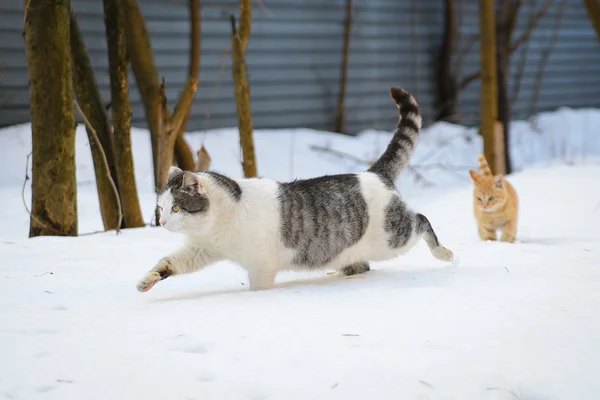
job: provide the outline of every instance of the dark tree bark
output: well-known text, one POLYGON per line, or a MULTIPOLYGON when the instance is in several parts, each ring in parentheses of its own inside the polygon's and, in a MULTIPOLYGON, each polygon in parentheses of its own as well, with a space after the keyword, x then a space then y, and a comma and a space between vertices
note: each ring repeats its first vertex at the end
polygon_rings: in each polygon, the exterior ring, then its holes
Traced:
POLYGON ((122 206, 123 218, 123 227, 129 228, 136 227, 143 227, 144 223, 139 202, 135 177, 130 134, 132 112, 128 95, 128 64, 126 56, 126 50, 124 30, 124 21, 121 6, 119 0, 104 0, 104 17, 108 51, 109 69, 111 93, 111 102, 114 149, 114 159, 116 167, 116 177, 122 206))
POLYGON ((29 236, 54 235, 77 236, 77 193, 75 163, 75 114, 73 96, 72 67, 69 49, 70 35, 70 1, 31 0, 26 2, 24 34, 28 65, 30 102, 32 125, 32 203, 29 236))
POLYGON ((347 76, 350 38, 351 34, 352 14, 352 0, 346 0, 345 9, 343 45, 342 49, 340 69, 340 80, 338 98, 335 127, 333 131, 340 133, 344 133, 345 113, 345 97, 347 82, 347 76))
POLYGON ((598 40, 600 40, 600 0, 582 0, 585 6, 590 20, 595 30, 598 40))
POLYGON ((250 29, 242 27, 251 24, 249 12, 243 13, 244 7, 250 8, 250 0, 240 0, 240 16, 245 16, 246 19, 240 21, 240 29, 237 30, 235 24, 235 17, 231 15, 232 33, 231 39, 232 53, 232 72, 238 120, 238 125, 241 149, 242 149, 242 166, 245 178, 257 176, 257 170, 254 150, 253 133, 253 128, 251 116, 250 99, 244 50, 247 44, 248 38, 240 36, 244 31, 249 33, 250 29))
POLYGON ((117 197, 114 192, 109 176, 111 176, 119 191, 116 168, 114 157, 112 133, 106 111, 102 101, 92 66, 83 40, 75 16, 71 10, 70 27, 70 45, 73 64, 73 78, 75 94, 80 107, 95 132, 86 126, 94 167, 101 214, 105 230, 115 230, 120 229, 120 217, 117 197), (104 151, 108 165, 109 171, 107 174, 107 166, 104 161, 102 150, 104 151), (99 140, 100 144, 96 142, 96 134, 99 140))
POLYGON ((453 121, 457 115, 458 101, 458 89, 455 75, 452 71, 452 66, 453 46, 455 39, 456 28, 454 18, 454 0, 445 0, 445 19, 444 34, 437 71, 438 79, 438 96, 437 113, 435 116, 435 120, 453 121))

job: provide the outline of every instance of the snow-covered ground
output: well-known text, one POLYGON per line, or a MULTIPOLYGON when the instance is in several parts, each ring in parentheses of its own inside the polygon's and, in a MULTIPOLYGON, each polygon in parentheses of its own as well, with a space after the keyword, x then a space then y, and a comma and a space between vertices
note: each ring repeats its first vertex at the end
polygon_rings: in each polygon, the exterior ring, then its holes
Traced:
MULTIPOLYGON (((28 216, 22 204, 21 187, 25 173, 25 159, 31 148, 29 124, 0 131, 0 220, 0 398, 15 399, 347 399, 458 399, 586 400, 600 398, 600 317, 600 171, 599 110, 564 110, 540 115, 535 123, 515 122, 511 146, 518 172, 509 177, 521 197, 521 217, 517 244, 485 243, 478 239, 471 210, 471 188, 466 169, 474 168, 481 143, 474 130, 442 123, 425 130, 411 165, 397 184, 411 206, 429 217, 443 244, 460 254, 460 264, 456 268, 434 260, 423 243, 401 258, 372 264, 372 271, 360 277, 340 278, 322 272, 281 274, 273 290, 247 292, 247 277, 239 267, 225 261, 193 275, 170 278, 143 295, 134 288, 139 278, 161 257, 179 246, 182 237, 154 227, 71 238, 48 237, 28 239, 28 216)), ((357 139, 302 129, 283 131, 260 131, 255 134, 259 174, 281 180, 365 169, 361 161, 311 149, 311 145, 343 152, 363 160, 374 160, 389 141, 390 132, 366 132, 357 139)), ((77 143, 80 233, 101 229, 91 158, 85 131, 79 127, 77 143)), ((241 177, 235 131, 221 130, 187 135, 194 149, 204 142, 213 158, 213 169, 241 177)), ((150 222, 154 199, 147 132, 133 130, 136 174, 144 216, 150 222)), ((26 187, 25 200, 30 202, 30 189, 26 187)))

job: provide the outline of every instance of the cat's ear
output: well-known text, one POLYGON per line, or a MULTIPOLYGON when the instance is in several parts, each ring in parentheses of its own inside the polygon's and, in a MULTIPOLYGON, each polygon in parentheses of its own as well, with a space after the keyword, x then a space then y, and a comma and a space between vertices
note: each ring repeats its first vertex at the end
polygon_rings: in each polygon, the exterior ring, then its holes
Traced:
POLYGON ((182 186, 187 189, 195 191, 199 193, 206 193, 207 189, 207 181, 206 177, 198 175, 198 174, 190 172, 184 172, 183 178, 183 182, 182 186))
POLYGON ((171 175, 177 172, 181 172, 183 171, 179 168, 175 166, 171 166, 169 169, 168 174, 169 177, 171 177, 171 175))
POLYGON ((481 175, 475 171, 473 170, 469 170, 469 173, 471 178, 473 182, 479 182, 481 175))
POLYGON ((497 174, 499 175, 494 176, 494 183, 495 187, 499 188, 503 188, 504 178, 502 174, 497 174))

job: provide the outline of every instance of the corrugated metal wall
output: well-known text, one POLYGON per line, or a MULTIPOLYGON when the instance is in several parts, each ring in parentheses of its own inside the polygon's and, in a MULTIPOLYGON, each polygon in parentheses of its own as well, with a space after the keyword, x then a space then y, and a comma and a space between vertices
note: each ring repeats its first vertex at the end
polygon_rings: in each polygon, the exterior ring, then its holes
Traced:
MULTIPOLYGON (((339 75, 345 0, 263 0, 268 9, 254 5, 252 30, 247 55, 251 89, 251 103, 255 128, 302 127, 331 130, 334 125, 339 75)), ((432 122, 435 95, 435 67, 443 32, 443 2, 434 0, 355 0, 348 76, 346 132, 353 133, 368 128, 391 129, 395 122, 395 112, 387 95, 389 85, 402 85, 415 94, 422 108, 425 122, 432 122)), ((551 109, 561 106, 600 106, 600 50, 580 1, 568 0, 556 44, 548 63, 536 110, 551 109)), ((228 18, 231 13, 237 14, 237 0, 202 1, 202 51, 199 88, 188 125, 189 130, 237 126, 228 48, 230 29, 228 18)), ((173 104, 187 76, 189 28, 186 2, 182 0, 139 0, 151 35, 158 72, 166 78, 168 99, 173 104)), ((0 1, 0 126, 29 120, 26 60, 22 36, 23 20, 23 1, 0 1)), ((105 100, 109 101, 109 86, 101 0, 71 0, 105 100)), ((544 51, 546 38, 552 30, 556 11, 554 5, 532 36, 520 95, 512 110, 517 118, 527 114, 539 58, 544 51)), ((460 94, 461 123, 477 122, 479 85, 476 81, 460 94)), ((477 2, 470 0, 458 0, 461 38, 478 31, 477 2)), ((143 110, 131 73, 133 125, 145 126, 143 110)), ((478 44, 465 59, 464 75, 478 68, 478 44)), ((519 18, 519 30, 527 24, 527 11, 519 18)), ((517 52, 513 58, 513 67, 520 57, 517 52)))

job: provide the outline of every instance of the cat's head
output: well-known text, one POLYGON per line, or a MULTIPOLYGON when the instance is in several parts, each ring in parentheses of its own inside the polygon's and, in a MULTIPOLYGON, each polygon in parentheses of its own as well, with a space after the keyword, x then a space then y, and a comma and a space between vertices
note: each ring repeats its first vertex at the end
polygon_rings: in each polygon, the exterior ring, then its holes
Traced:
POLYGON ((173 166, 169 169, 168 182, 165 189, 158 199, 157 204, 160 210, 160 224, 169 231, 190 234, 205 234, 209 232, 214 222, 214 214, 210 199, 211 190, 209 181, 206 175, 185 171, 173 166))
POLYGON ((473 195, 476 203, 479 208, 484 211, 494 211, 503 206, 506 201, 506 196, 505 181, 503 175, 482 175, 470 169, 469 173, 474 184, 473 195))

